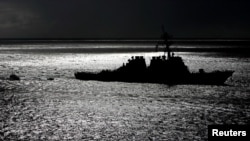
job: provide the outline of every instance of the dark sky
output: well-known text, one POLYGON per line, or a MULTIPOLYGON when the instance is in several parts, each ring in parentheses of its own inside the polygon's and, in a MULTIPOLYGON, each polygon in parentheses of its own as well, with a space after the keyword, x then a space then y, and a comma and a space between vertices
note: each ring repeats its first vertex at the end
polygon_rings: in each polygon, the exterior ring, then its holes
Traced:
POLYGON ((188 38, 250 38, 250 0, 21 0, 0 0, 0 38, 152 38, 159 37, 161 33, 161 25, 165 26, 166 31, 175 37, 188 38))

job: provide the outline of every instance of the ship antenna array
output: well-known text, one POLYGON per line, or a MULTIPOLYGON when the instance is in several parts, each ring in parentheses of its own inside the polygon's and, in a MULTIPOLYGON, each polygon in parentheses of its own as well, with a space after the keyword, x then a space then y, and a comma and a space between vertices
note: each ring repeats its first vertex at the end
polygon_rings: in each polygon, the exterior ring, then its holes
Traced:
MULTIPOLYGON (((163 43, 160 44, 166 45, 165 46, 164 53, 164 57, 167 51, 167 54, 168 60, 171 56, 170 44, 171 44, 169 40, 170 36, 168 34, 165 30, 164 26, 162 26, 162 30, 163 34, 161 36, 162 41, 163 39, 163 43)), ((156 47, 156 51, 158 51, 159 42, 158 44, 157 42, 156 47)))

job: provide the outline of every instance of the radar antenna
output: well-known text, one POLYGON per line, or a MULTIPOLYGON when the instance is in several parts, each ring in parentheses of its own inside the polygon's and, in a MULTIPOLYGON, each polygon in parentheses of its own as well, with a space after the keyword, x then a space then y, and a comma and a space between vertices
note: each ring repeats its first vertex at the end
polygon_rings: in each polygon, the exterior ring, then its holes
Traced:
POLYGON ((165 31, 164 25, 162 25, 162 31, 163 33, 161 37, 163 40, 165 47, 164 52, 164 56, 167 51, 167 55, 168 59, 171 57, 171 52, 170 48, 171 42, 168 40, 172 37, 165 31))

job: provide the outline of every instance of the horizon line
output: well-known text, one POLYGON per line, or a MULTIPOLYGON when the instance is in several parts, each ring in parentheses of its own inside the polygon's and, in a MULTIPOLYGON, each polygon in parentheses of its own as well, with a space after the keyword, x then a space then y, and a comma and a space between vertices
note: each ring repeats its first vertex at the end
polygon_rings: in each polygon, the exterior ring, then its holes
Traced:
MULTIPOLYGON (((3 41, 76 41, 97 42, 117 42, 121 41, 122 42, 145 42, 149 41, 150 42, 155 41, 155 42, 159 41, 163 41, 163 39, 159 38, 0 38, 0 42, 3 41)), ((173 41, 178 41, 182 42, 182 41, 186 42, 195 41, 201 42, 206 41, 204 42, 211 41, 211 42, 214 41, 222 42, 229 41, 250 41, 250 38, 173 38, 168 40, 173 41)))

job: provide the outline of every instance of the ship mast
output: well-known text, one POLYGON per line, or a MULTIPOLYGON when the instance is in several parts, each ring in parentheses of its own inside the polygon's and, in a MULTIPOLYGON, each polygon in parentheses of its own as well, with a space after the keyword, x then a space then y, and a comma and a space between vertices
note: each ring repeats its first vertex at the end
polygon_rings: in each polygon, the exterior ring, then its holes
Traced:
POLYGON ((170 43, 169 39, 170 37, 167 32, 166 33, 163 25, 162 28, 163 33, 161 37, 164 41, 165 47, 164 54, 164 56, 167 51, 167 56, 169 60, 171 56, 171 51, 169 46, 170 46, 171 43, 170 43))

